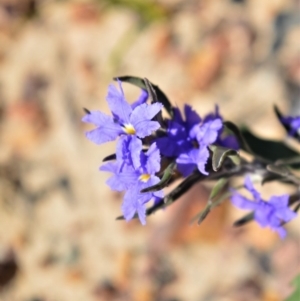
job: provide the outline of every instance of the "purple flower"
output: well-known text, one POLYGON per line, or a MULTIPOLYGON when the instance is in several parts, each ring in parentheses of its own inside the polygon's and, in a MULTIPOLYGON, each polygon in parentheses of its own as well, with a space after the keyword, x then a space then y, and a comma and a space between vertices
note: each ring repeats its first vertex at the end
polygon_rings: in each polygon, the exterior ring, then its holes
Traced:
POLYGON ((207 146, 215 142, 222 128, 222 122, 220 118, 214 118, 211 116, 207 117, 201 124, 201 119, 197 113, 188 105, 185 105, 184 110, 185 119, 184 121, 178 109, 174 109, 174 119, 168 122, 168 126, 167 135, 164 137, 160 137, 156 139, 157 144, 162 154, 168 157, 176 157, 177 167, 183 176, 188 176, 196 167, 202 173, 207 175, 209 173, 205 170, 205 166, 209 157, 209 151, 207 146))
POLYGON ((197 113, 192 110, 191 106, 185 104, 184 109, 185 121, 184 121, 178 108, 174 108, 174 116, 173 120, 169 120, 168 123, 167 135, 156 139, 157 145, 163 155, 170 157, 176 157, 182 153, 190 150, 192 146, 191 138, 192 140, 196 137, 190 138, 189 133, 194 126, 200 126, 201 119, 197 113))
MULTIPOLYGON (((238 141, 234 135, 226 133, 223 129, 220 129, 218 133, 217 140, 216 138, 215 144, 220 146, 236 150, 239 150, 240 147, 238 141)), ((221 119, 223 122, 223 119, 219 112, 219 108, 216 104, 215 108, 215 112, 207 115, 204 119, 204 121, 209 121, 217 119, 221 119)))
MULTIPOLYGON (((128 221, 134 217, 135 213, 137 213, 142 224, 146 224, 146 208, 145 204, 149 202, 152 199, 156 200, 163 197, 163 193, 162 190, 154 192, 141 193, 142 189, 152 186, 158 183, 161 180, 155 175, 160 169, 160 153, 155 143, 152 144, 145 154, 142 150, 142 144, 136 143, 135 148, 136 154, 138 151, 139 158, 135 157, 132 161, 128 154, 131 151, 125 146, 131 143, 125 139, 117 152, 117 161, 104 164, 99 170, 112 172, 114 174, 108 179, 107 183, 112 190, 121 191, 125 190, 124 201, 123 199, 122 209, 124 217, 128 221)), ((130 137, 126 139, 132 139, 130 137)))
POLYGON ((285 116, 287 117, 282 116, 281 115, 280 120, 282 123, 286 128, 288 132, 288 135, 292 137, 299 137, 300 135, 300 116, 293 117, 291 116, 285 116))
POLYGON ((159 103, 155 103, 150 105, 145 102, 148 96, 146 92, 142 92, 140 97, 132 106, 126 101, 120 80, 119 83, 120 92, 114 85, 109 85, 108 94, 106 99, 113 116, 109 116, 99 111, 92 111, 88 114, 84 116, 82 120, 83 122, 92 123, 96 126, 96 129, 86 132, 86 137, 90 140, 97 144, 101 144, 106 142, 115 140, 119 135, 127 135, 136 136, 140 138, 144 138, 160 127, 160 124, 156 121, 152 121, 155 115, 162 109, 163 105, 159 103))
POLYGON ((262 199, 259 192, 255 189, 251 181, 250 177, 246 177, 245 182, 245 187, 252 195, 255 201, 251 201, 235 191, 231 198, 232 203, 239 208, 253 210, 254 212, 254 218, 261 227, 269 227, 275 231, 279 234, 281 238, 284 238, 286 234, 286 230, 282 226, 282 222, 288 222, 294 218, 298 215, 288 207, 289 195, 273 196, 270 198, 268 202, 262 199))

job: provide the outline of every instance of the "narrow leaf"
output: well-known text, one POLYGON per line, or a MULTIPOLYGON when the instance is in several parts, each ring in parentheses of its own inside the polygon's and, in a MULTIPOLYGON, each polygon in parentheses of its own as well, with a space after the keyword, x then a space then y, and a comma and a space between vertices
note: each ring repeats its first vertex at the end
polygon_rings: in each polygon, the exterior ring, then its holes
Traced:
POLYGON ((116 154, 112 154, 107 156, 101 161, 104 162, 114 160, 116 159, 116 154))
POLYGON ((223 124, 225 128, 226 129, 232 132, 238 140, 240 147, 243 149, 247 152, 251 154, 253 153, 251 148, 249 146, 238 127, 233 123, 229 121, 224 121, 223 124))
POLYGON ((209 197, 210 200, 213 200, 219 193, 227 184, 229 182, 229 178, 220 178, 217 182, 213 188, 209 197))
POLYGON ((206 207, 201 211, 198 217, 198 225, 203 222, 203 221, 207 216, 211 210, 211 206, 209 202, 206 207))
POLYGON ((266 160, 273 162, 284 159, 289 159, 300 155, 297 152, 280 141, 270 140, 265 139, 255 136, 252 132, 245 128, 242 131, 243 136, 255 154, 266 160))
POLYGON ((239 156, 238 152, 235 150, 217 146, 213 145, 209 146, 209 147, 213 153, 212 160, 212 166, 214 171, 218 171, 221 167, 227 157, 232 156, 239 156))
POLYGON ((266 166, 266 169, 271 172, 275 174, 279 175, 283 177, 287 177, 290 173, 288 169, 284 166, 278 166, 274 164, 270 164, 266 166))
POLYGON ((218 206, 224 201, 229 198, 229 197, 231 194, 231 192, 225 192, 218 198, 212 202, 213 201, 209 200, 205 208, 193 218, 192 217, 191 223, 193 223, 197 218, 198 220, 198 225, 205 219, 212 209, 218 206))
POLYGON ((244 225, 253 220, 254 218, 254 213, 252 212, 248 214, 234 222, 234 224, 232 224, 236 227, 239 227, 244 225))
MULTIPOLYGON (((151 85, 153 88, 156 94, 158 101, 161 102, 168 113, 172 118, 173 115, 173 108, 171 104, 166 95, 162 92, 158 86, 151 83, 151 85)), ((122 77, 117 77, 113 79, 115 80, 119 80, 123 82, 127 82, 132 84, 142 89, 147 90, 147 87, 145 83, 144 79, 138 77, 130 76, 120 76, 122 77)))
POLYGON ((91 114, 91 113, 88 109, 84 108, 83 107, 83 111, 87 114, 91 114))
MULTIPOLYGON (((157 95, 152 85, 148 79, 146 78, 144 78, 144 82, 146 86, 148 94, 152 104, 158 102, 159 102, 157 96, 157 95)), ((158 121, 162 129, 162 127, 164 123, 162 115, 162 111, 160 110, 158 114, 153 118, 157 121, 158 121)))

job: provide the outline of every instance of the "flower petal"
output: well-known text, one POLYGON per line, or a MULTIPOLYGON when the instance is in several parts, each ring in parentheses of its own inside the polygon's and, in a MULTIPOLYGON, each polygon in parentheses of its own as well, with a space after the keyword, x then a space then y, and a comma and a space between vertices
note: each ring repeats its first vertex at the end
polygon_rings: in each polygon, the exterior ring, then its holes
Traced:
POLYGON ((287 195, 277 196, 272 196, 269 201, 269 203, 273 205, 276 208, 287 208, 289 200, 289 195, 285 194, 287 195))
POLYGON ((196 166, 196 165, 190 156, 189 153, 182 153, 184 154, 180 154, 176 160, 177 166, 178 171, 182 174, 183 177, 187 177, 188 176, 195 170, 196 166))
POLYGON ((255 209, 254 218, 259 224, 262 227, 270 226, 271 225, 272 213, 272 207, 267 203, 263 201, 262 200, 259 204, 255 203, 255 204, 259 206, 255 209))
POLYGON ((119 166, 120 166, 118 162, 110 162, 103 164, 100 168, 101 171, 106 171, 114 173, 113 174, 107 181, 106 183, 112 190, 117 191, 122 191, 126 190, 131 186, 135 184, 138 179, 139 176, 133 168, 125 165, 121 172, 119 170, 119 166))
POLYGON ((245 188, 252 194, 254 198, 257 202, 261 201, 261 197, 259 192, 255 189, 250 177, 251 176, 246 176, 244 184, 245 188))
MULTIPOLYGON (((145 225, 146 223, 146 213, 145 200, 143 196, 138 192, 142 189, 142 185, 136 185, 135 187, 131 187, 131 189, 127 190, 124 196, 124 200, 122 206, 122 211, 126 221, 128 221, 133 218, 136 212, 138 212, 137 213, 142 224, 145 225)), ((149 199, 150 200, 151 196, 149 199)))
POLYGON ((297 213, 290 209, 291 208, 286 207, 281 209, 276 212, 276 216, 285 222, 288 222, 297 217, 297 213))
POLYGON ((117 156, 117 160, 129 166, 133 166, 135 170, 136 169, 140 167, 141 163, 142 141, 138 138, 135 136, 121 136, 117 144, 117 148, 116 152, 117 156))
POLYGON ((159 103, 155 103, 150 105, 144 103, 144 104, 141 105, 135 108, 130 117, 130 122, 134 127, 136 131, 136 135, 141 138, 143 138, 150 135, 156 130, 160 128, 160 124, 159 123, 155 121, 151 121, 152 118, 161 110, 163 106, 159 103))
POLYGON ((187 127, 187 131, 188 131, 195 125, 199 125, 201 121, 201 119, 199 115, 194 111, 190 105, 185 104, 184 109, 185 118, 187 127))
POLYGON ((214 119, 216 120, 209 121, 201 125, 199 130, 197 133, 197 140, 200 145, 204 145, 207 146, 215 142, 218 136, 219 132, 222 128, 222 123, 221 119, 214 119))
POLYGON ((97 144, 101 144, 106 142, 115 140, 122 132, 120 125, 114 122, 111 116, 109 116, 99 111, 93 111, 89 114, 85 115, 82 119, 83 122, 94 123, 97 127, 97 128, 91 131, 86 132, 86 137, 93 142, 97 144))
POLYGON ((194 159, 196 164, 197 164, 198 169, 202 174, 207 175, 208 175, 208 173, 205 169, 205 167, 207 163, 209 156, 209 152, 207 148, 205 147, 199 147, 201 148, 197 150, 193 150, 192 152, 195 157, 194 159))
POLYGON ((142 89, 142 91, 139 97, 131 106, 132 110, 133 110, 138 106, 146 102, 148 98, 148 92, 146 90, 142 89))
POLYGON ((251 210, 255 210, 258 208, 258 204, 248 199, 235 191, 234 191, 232 196, 231 197, 231 202, 237 207, 241 209, 251 210))
POLYGON ((148 173, 152 175, 159 171, 161 166, 160 165, 161 158, 159 150, 156 145, 156 143, 153 143, 148 150, 146 154, 147 156, 146 169, 148 173))
POLYGON ((121 83, 120 81, 119 84, 121 92, 113 85, 109 85, 108 93, 106 99, 108 103, 109 107, 115 118, 117 118, 121 123, 125 123, 125 124, 129 123, 129 117, 132 111, 132 109, 130 105, 126 100, 122 90, 121 83))

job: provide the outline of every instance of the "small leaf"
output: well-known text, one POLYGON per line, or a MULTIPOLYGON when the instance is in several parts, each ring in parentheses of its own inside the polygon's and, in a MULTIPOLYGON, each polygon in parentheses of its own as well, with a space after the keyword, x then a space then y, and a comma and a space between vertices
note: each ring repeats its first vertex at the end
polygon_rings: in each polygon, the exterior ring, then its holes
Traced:
POLYGON ((171 162, 165 170, 160 182, 155 185, 145 188, 141 190, 141 193, 152 192, 154 192, 162 189, 166 187, 168 184, 173 174, 174 170, 176 167, 176 162, 171 162))
POLYGON ((152 103, 158 102, 158 99, 155 91, 152 85, 148 79, 146 78, 144 78, 144 82, 146 87, 146 89, 149 95, 151 102, 152 103))
POLYGON ((271 172, 275 174, 279 175, 285 179, 297 185, 297 186, 300 185, 300 179, 292 173, 290 172, 286 166, 278 166, 274 164, 275 165, 271 164, 267 165, 266 169, 271 172))
POLYGON ((228 198, 231 194, 231 192, 225 192, 217 199, 213 201, 210 198, 209 201, 207 203, 206 207, 199 213, 194 217, 192 218, 191 223, 193 223, 197 218, 198 220, 198 225, 205 219, 212 209, 219 205, 228 198))
POLYGON ((205 219, 211 210, 211 207, 209 203, 208 203, 206 207, 201 211, 198 217, 198 225, 205 219))
POLYGON ((287 165, 293 168, 300 168, 300 157, 298 154, 298 156, 290 158, 285 159, 281 159, 275 162, 277 166, 282 165, 287 165))
MULTIPOLYGON (((144 78, 144 82, 146 86, 148 94, 152 104, 158 102, 157 94, 156 93, 152 85, 148 79, 146 78, 144 78)), ((156 116, 155 115, 154 120, 158 121, 161 126, 161 129, 164 123, 162 115, 162 111, 160 110, 156 116)))
POLYGON ((116 154, 112 154, 107 156, 101 161, 104 162, 114 160, 116 159, 116 154))
MULTIPOLYGON (((291 129, 289 125, 282 122, 282 118, 284 118, 283 114, 280 111, 276 105, 274 105, 274 110, 278 119, 281 124, 285 129, 288 134, 291 130, 291 129)), ((297 137, 297 134, 296 135, 297 137)))
POLYGON ((210 200, 213 200, 226 185, 229 181, 229 178, 220 178, 217 182, 213 188, 209 197, 210 200))
POLYGON ((229 155, 228 157, 234 164, 238 166, 239 165, 241 164, 241 156, 240 158, 239 154, 235 155, 229 155))
POLYGON ((86 114, 91 114, 91 113, 88 109, 84 108, 83 109, 86 114))
MULTIPOLYGON (((170 116, 173 117, 173 108, 170 102, 166 96, 160 89, 159 87, 149 82, 153 88, 156 94, 158 101, 162 103, 164 106, 164 107, 170 116)), ((142 89, 147 90, 147 87, 145 83, 144 79, 138 77, 130 76, 120 76, 122 77, 117 77, 113 79, 115 80, 119 80, 123 82, 127 82, 132 84, 142 89)))
POLYGON ((300 207, 300 203, 296 205, 293 211, 296 213, 299 211, 300 207))
POLYGON ((282 177, 277 174, 273 173, 266 173, 263 177, 261 184, 264 185, 266 183, 274 181, 280 181, 285 182, 285 181, 282 177))
POLYGON ((281 176, 283 177, 287 177, 290 173, 288 169, 286 168, 288 167, 282 166, 278 166, 274 164, 270 164, 266 166, 266 169, 271 172, 281 176))
POLYGON ((223 123, 225 130, 228 130, 233 133, 238 140, 240 147, 246 151, 247 152, 251 154, 252 154, 252 150, 251 149, 247 143, 238 127, 233 123, 229 121, 228 121, 223 122, 223 123))
POLYGON ((245 127, 242 131, 243 136, 254 153, 259 156, 266 160, 273 162, 284 159, 289 159, 300 155, 297 152, 280 141, 270 140, 264 139, 256 136, 247 129, 245 127))
POLYGON ((254 213, 252 212, 248 214, 234 222, 234 224, 232 224, 236 227, 239 227, 244 225, 253 220, 254 218, 254 213))
POLYGON ((212 160, 212 166, 214 171, 218 171, 221 167, 226 158, 230 156, 239 156, 238 152, 235 150, 217 146, 213 145, 210 145, 209 147, 213 153, 212 160))

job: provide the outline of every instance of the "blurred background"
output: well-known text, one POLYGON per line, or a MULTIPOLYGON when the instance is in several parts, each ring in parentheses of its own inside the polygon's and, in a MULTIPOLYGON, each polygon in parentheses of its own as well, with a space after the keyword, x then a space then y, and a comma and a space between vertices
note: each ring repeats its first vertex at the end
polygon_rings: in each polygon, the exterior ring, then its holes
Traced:
MULTIPOLYGON (((251 223, 243 228, 232 228, 232 222, 244 214, 228 202, 214 210, 201 226, 190 223, 191 218, 205 205, 211 186, 199 184, 172 206, 148 218, 147 225, 143 227, 136 221, 127 222, 114 220, 120 213, 122 195, 111 192, 105 184, 108 175, 98 171, 102 159, 113 152, 114 143, 99 147, 86 139, 83 133, 92 127, 81 123, 84 108, 109 112, 105 99, 108 85, 114 76, 129 75, 145 77, 157 85, 181 108, 185 102, 191 105, 202 115, 213 110, 217 103, 224 118, 239 124, 246 124, 255 132, 265 137, 283 139, 285 135, 272 111, 275 103, 285 113, 300 114, 300 0, 116 0, 65 1, 61 0, 0 0, 0 237, 0 301, 115 301, 277 301, 282 300, 293 290, 289 283, 300 270, 300 218, 288 224, 288 237, 282 242, 275 233, 251 223)), ((275 191, 279 194, 287 192, 287 188, 272 184, 264 186, 263 195, 267 197, 275 191)), ((124 83, 125 94, 133 101, 139 93, 138 89, 124 83)))

